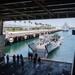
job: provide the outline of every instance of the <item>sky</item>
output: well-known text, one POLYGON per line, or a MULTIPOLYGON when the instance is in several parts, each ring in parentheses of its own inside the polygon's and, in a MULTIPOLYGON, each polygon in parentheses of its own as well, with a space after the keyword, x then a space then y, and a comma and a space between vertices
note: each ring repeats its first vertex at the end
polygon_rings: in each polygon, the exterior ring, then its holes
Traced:
POLYGON ((49 19, 35 20, 30 20, 32 23, 31 25, 29 22, 29 20, 21 20, 22 21, 17 20, 16 22, 12 21, 5 21, 3 24, 3 26, 12 26, 10 27, 15 26, 13 27, 20 26, 25 26, 29 27, 30 26, 35 27, 35 22, 39 23, 48 24, 52 26, 60 26, 60 27, 64 25, 65 23, 66 22, 68 26, 73 27, 75 27, 75 18, 63 18, 59 19, 49 19), (26 21, 26 23, 23 22, 26 21))

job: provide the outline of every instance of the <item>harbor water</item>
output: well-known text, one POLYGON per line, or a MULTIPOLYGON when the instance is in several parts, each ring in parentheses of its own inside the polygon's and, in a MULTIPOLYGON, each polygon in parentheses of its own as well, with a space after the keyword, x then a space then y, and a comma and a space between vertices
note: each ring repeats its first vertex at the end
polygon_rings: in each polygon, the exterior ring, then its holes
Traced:
MULTIPOLYGON (((48 54, 47 58, 51 59, 52 60, 56 60, 66 62, 73 62, 74 55, 75 45, 75 36, 73 35, 72 34, 72 30, 71 30, 64 32, 65 31, 55 32, 58 33, 61 37, 62 35, 63 41, 62 39, 62 43, 59 48, 55 49, 55 50, 48 54)), ((36 38, 34 38, 26 40, 21 42, 15 43, 11 45, 5 46, 4 51, 5 53, 10 55, 11 56, 15 54, 15 55, 20 54, 24 55, 22 56, 27 56, 28 55, 28 51, 32 51, 28 48, 28 44, 30 44, 32 42, 36 42, 40 39, 38 37, 36 38)), ((53 34, 55 34, 54 32, 53 34)))

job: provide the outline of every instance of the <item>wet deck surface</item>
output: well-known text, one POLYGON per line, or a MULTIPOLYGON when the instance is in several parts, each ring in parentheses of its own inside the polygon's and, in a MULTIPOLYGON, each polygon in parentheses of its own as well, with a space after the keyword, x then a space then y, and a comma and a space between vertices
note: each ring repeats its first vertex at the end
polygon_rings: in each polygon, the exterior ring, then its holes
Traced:
POLYGON ((13 64, 13 62, 11 62, 8 64, 4 64, 0 66, 0 75, 71 75, 71 71, 72 65, 73 64, 69 63, 58 62, 47 60, 42 60, 40 65, 39 66, 38 61, 34 67, 33 60, 31 62, 31 59, 24 59, 24 70, 22 70, 21 62, 13 64))

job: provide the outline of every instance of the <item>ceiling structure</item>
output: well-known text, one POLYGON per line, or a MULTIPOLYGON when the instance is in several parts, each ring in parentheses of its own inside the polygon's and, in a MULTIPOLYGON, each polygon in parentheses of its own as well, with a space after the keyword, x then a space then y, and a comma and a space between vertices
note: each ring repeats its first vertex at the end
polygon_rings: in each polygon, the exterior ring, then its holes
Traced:
POLYGON ((42 19, 46 19, 61 18, 71 18, 75 17, 75 1, 69 0, 2 0, 0 3, 0 19, 7 20, 31 20, 42 19))

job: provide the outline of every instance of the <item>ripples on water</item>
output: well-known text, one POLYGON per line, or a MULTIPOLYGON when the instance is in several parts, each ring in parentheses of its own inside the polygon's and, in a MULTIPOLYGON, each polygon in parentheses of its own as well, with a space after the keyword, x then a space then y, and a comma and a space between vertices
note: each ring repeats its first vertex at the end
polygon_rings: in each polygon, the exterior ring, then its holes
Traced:
MULTIPOLYGON (((72 31, 70 30, 67 32, 62 32, 64 31, 56 32, 57 33, 63 37, 64 39, 63 38, 61 46, 57 49, 50 53, 49 52, 48 58, 54 60, 58 60, 62 61, 73 62, 73 59, 75 47, 75 37, 73 34, 72 36, 72 31)), ((8 54, 12 56, 13 54, 17 55, 18 54, 22 54, 23 56, 27 56, 29 48, 28 49, 28 45, 29 43, 38 41, 38 38, 32 38, 34 39, 24 40, 26 41, 16 43, 12 45, 6 46, 4 50, 6 54, 8 54)))

